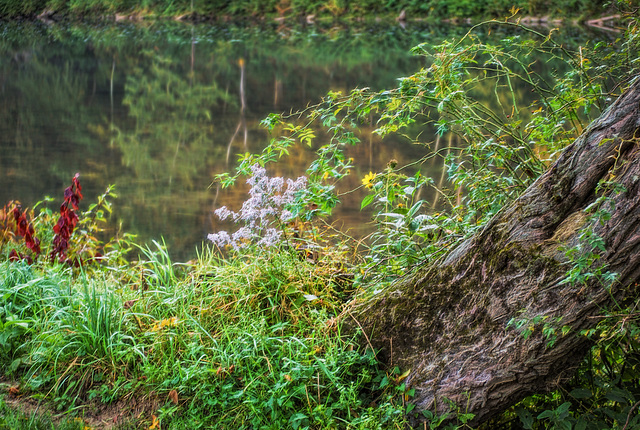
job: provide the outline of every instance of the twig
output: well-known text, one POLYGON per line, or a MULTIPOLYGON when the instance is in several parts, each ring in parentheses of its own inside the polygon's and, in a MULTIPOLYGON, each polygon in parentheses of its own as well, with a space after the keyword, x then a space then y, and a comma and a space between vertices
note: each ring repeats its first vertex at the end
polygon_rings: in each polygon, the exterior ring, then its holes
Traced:
POLYGON ((353 319, 361 330, 364 335, 367 342, 367 343, 373 352, 375 358, 377 356, 376 352, 371 343, 366 333, 361 325, 357 319, 353 316, 349 310, 347 310, 348 315, 353 319))
POLYGON ((623 428, 621 429, 623 430, 627 430, 630 420, 632 413, 636 407, 637 407, 640 405, 640 401, 638 401, 632 406, 628 414, 627 419, 623 428))

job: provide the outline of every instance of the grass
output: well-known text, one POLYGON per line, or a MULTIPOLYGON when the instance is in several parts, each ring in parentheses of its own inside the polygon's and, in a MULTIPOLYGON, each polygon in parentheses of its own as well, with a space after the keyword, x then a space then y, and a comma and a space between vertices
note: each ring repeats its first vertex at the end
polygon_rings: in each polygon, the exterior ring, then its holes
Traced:
POLYGON ((26 413, 10 406, 3 397, 0 397, 0 430, 49 430, 56 428, 59 430, 83 430, 85 426, 81 419, 75 419, 57 420, 48 413, 43 411, 38 410, 37 405, 31 412, 26 413))
POLYGON ((346 334, 339 316, 352 287, 334 275, 342 268, 330 258, 310 263, 289 252, 253 252, 227 261, 207 250, 191 265, 174 265, 164 247, 158 244, 141 250, 145 261, 118 268, 101 267, 82 272, 63 266, 43 266, 7 261, 0 263, 0 316, 5 329, 0 340, 5 376, 17 381, 18 397, 39 398, 63 416, 87 418, 112 405, 129 408, 115 422, 135 428, 189 429, 208 428, 225 429, 337 428, 351 429, 402 428, 405 419, 402 387, 388 382, 394 379, 379 366, 372 351, 360 348, 357 332, 346 334))

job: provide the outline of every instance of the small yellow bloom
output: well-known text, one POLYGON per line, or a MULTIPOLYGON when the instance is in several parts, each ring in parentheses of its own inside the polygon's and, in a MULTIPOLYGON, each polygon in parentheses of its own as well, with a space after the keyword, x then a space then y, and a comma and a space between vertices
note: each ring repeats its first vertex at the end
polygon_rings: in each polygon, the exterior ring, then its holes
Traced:
POLYGON ((177 317, 173 317, 168 319, 164 319, 160 321, 156 321, 153 326, 152 329, 154 331, 158 331, 166 327, 169 327, 177 325, 178 321, 177 317))
POLYGON ((375 179, 377 175, 374 173, 370 172, 363 178, 362 183, 362 184, 368 188, 372 188, 374 184, 373 185, 373 180, 375 179))
POLYGON ((148 430, 152 430, 160 428, 159 427, 159 422, 158 418, 154 415, 152 415, 152 422, 150 426, 149 425, 148 430))
POLYGON ((327 180, 328 179, 330 174, 328 173, 330 172, 325 172, 323 176, 323 180, 327 180))

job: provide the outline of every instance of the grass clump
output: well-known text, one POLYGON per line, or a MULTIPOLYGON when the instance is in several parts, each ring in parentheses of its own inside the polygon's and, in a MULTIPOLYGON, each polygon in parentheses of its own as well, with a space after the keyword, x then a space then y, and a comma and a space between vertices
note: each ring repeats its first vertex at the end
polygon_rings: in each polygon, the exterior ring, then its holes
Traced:
POLYGON ((173 395, 173 401, 161 416, 177 428, 197 428, 214 423, 221 428, 375 428, 374 424, 401 418, 401 408, 394 405, 378 388, 382 376, 372 353, 359 351, 352 335, 344 335, 336 318, 340 308, 328 267, 299 260, 295 254, 285 253, 254 256, 224 261, 209 253, 202 256, 182 282, 169 286, 151 285, 130 310, 139 319, 148 350, 143 368, 148 381, 156 381, 157 389, 173 395), (382 407, 375 410, 368 406, 381 399, 382 407), (185 410, 180 406, 189 403, 185 410))
MULTIPOLYGON (((273 198, 288 208, 304 196, 303 179, 296 183, 278 178, 267 178, 263 169, 255 167, 251 197, 235 218, 244 223, 227 253, 207 248, 190 264, 174 264, 164 244, 140 247, 127 237, 104 244, 89 232, 99 232, 105 217, 93 206, 83 214, 74 202, 72 215, 58 221, 46 207, 37 214, 12 201, 2 212, 0 260, 0 361, 9 384, 8 395, 13 400, 39 398, 58 413, 99 422, 109 408, 120 411, 112 420, 125 428, 245 428, 249 429, 312 428, 385 428, 403 425, 404 394, 380 367, 372 351, 359 348, 355 331, 344 333, 340 315, 354 288, 345 276, 346 264, 336 250, 324 256, 285 225, 293 215, 281 216, 282 208, 273 206, 273 198), (65 229, 64 258, 43 258, 59 248, 58 233, 65 229), (137 248, 140 260, 131 262, 123 258, 126 250, 137 248), (256 234, 242 233, 249 228, 256 234)), ((100 197, 100 207, 108 207, 105 194, 100 197)), ((65 190, 65 202, 74 194, 65 190)), ((80 188, 77 174, 72 185, 80 188)))

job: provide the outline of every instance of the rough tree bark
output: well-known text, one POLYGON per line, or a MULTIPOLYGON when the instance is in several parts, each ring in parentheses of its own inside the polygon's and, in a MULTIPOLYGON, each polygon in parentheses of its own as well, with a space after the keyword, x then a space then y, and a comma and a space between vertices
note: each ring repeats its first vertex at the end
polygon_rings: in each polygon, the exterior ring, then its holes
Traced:
POLYGON ((384 292, 357 305, 354 315, 383 360, 411 371, 406 383, 416 389, 415 401, 419 410, 446 410, 445 397, 462 409, 476 414, 473 425, 483 422, 530 394, 543 392, 555 387, 559 380, 569 377, 590 346, 589 340, 575 334, 596 324, 595 316, 615 300, 636 295, 640 273, 640 78, 593 123, 521 197, 497 214, 482 231, 459 246, 442 263, 419 269, 384 292), (580 232, 589 226, 606 241, 606 250, 599 261, 620 276, 609 292, 593 278, 585 286, 561 282, 567 275, 568 261, 564 248, 578 245, 580 232), (559 334, 554 347, 549 348, 539 329, 526 339, 515 329, 506 327, 510 319, 523 314, 530 317, 563 317, 559 325, 572 327, 572 332, 564 336, 559 334), (596 199, 596 184, 612 175, 627 190, 610 196, 615 203, 615 211, 604 225, 590 219, 583 210, 596 199))

